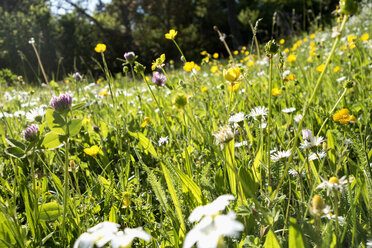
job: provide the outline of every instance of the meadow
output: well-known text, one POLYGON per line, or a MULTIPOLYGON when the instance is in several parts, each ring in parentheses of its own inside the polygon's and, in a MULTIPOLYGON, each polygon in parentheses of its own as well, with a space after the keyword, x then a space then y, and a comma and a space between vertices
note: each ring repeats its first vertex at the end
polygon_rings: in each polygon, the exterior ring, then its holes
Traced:
POLYGON ((163 37, 179 51, 184 67, 178 69, 165 53, 154 60, 150 69, 140 64, 141 58, 130 51, 117 57, 123 62, 123 73, 112 75, 105 59, 106 44, 99 44, 91 51, 101 69, 102 77, 96 78, 78 73, 71 74, 62 82, 48 81, 37 87, 24 84, 21 77, 17 85, 1 85, 0 140, 0 247, 185 247, 372 247, 372 151, 371 147, 372 71, 372 3, 363 2, 357 13, 352 1, 342 1, 333 27, 312 29, 311 33, 279 38, 260 45, 257 51, 253 42, 236 50, 228 50, 230 55, 227 59, 212 51, 200 51, 200 62, 189 61, 182 53, 182 44, 177 44, 177 37, 182 35, 182 30, 171 30, 163 37))

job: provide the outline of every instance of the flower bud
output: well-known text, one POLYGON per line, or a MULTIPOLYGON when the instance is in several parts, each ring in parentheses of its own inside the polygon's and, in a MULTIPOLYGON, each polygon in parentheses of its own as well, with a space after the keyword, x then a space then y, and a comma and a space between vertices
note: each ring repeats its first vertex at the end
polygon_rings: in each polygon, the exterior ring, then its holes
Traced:
POLYGON ((135 60, 135 64, 134 69, 137 74, 141 74, 144 73, 144 72, 146 68, 146 67, 136 61, 135 60))
POLYGON ((358 10, 358 6, 357 3, 353 0, 340 0, 339 7, 340 5, 340 10, 339 12, 340 14, 351 15, 355 14, 358 10))
POLYGON ((136 58, 136 56, 134 52, 128 52, 124 54, 124 56, 125 60, 129 63, 133 63, 136 58))
POLYGON ((68 94, 63 94, 58 97, 53 97, 50 102, 50 104, 56 112, 60 113, 61 114, 65 114, 70 111, 72 103, 72 97, 68 94))
POLYGON ((38 140, 39 136, 39 126, 35 124, 33 124, 29 126, 24 130, 23 135, 26 141, 32 142, 38 140))
POLYGON ((345 89, 348 89, 353 87, 353 82, 349 80, 350 81, 346 81, 343 86, 345 89))
POLYGON ((275 55, 278 51, 279 49, 279 45, 275 43, 275 40, 271 40, 266 44, 265 49, 266 53, 271 55, 275 55))
POLYGON ((185 107, 184 106, 188 103, 188 98, 186 94, 180 93, 176 95, 174 102, 175 106, 180 109, 185 107))

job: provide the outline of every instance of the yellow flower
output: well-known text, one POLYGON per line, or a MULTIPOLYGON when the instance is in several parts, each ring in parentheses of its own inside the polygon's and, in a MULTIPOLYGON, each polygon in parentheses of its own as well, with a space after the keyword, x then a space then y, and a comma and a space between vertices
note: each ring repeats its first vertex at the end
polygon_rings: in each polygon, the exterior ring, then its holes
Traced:
POLYGON ((208 54, 207 51, 202 51, 200 54, 204 56, 208 54))
POLYGON ((307 62, 312 62, 312 58, 310 57, 308 57, 307 60, 307 62))
POLYGON ((295 80, 295 75, 293 74, 291 74, 287 76, 283 79, 286 80, 291 80, 291 81, 295 80))
POLYGON ((103 80, 103 78, 99 78, 96 82, 98 84, 102 82, 103 80))
POLYGON ((235 55, 238 55, 239 53, 240 52, 236 50, 232 53, 235 55))
POLYGON ((315 34, 311 34, 310 37, 310 39, 314 39, 315 38, 315 34))
POLYGON ((340 110, 333 115, 333 119, 335 122, 339 122, 341 124, 348 124, 350 122, 356 122, 356 117, 353 115, 349 115, 349 110, 345 108, 340 110))
POLYGON ((348 43, 353 43, 357 38, 357 37, 353 35, 349 35, 347 38, 348 43))
POLYGON ((82 123, 84 125, 88 124, 90 122, 90 118, 83 118, 82 123))
POLYGON ((97 53, 101 53, 105 52, 106 48, 106 45, 101 43, 100 43, 96 45, 95 50, 97 53))
POLYGON ((271 91, 271 94, 275 96, 277 96, 281 94, 281 90, 277 88, 273 88, 271 91))
POLYGON ((351 43, 350 45, 349 43, 349 49, 354 49, 356 47, 355 43, 351 43))
POLYGON ((306 38, 304 38, 303 41, 306 42, 309 40, 306 38))
POLYGON ((93 157, 97 155, 100 150, 100 149, 101 148, 96 145, 93 146, 89 148, 85 148, 84 150, 84 154, 85 153, 88 155, 93 157))
POLYGON ((341 69, 339 68, 341 67, 337 66, 332 70, 336 73, 341 69))
POLYGON ((231 92, 236 92, 239 88, 240 84, 239 83, 235 83, 232 87, 230 84, 227 88, 227 89, 229 92, 233 91, 231 92))
POLYGON ((103 90, 105 91, 102 91, 98 94, 101 96, 108 96, 109 94, 107 90, 103 90))
POLYGON ((283 40, 282 38, 279 42, 280 44, 284 44, 285 42, 284 38, 283 40))
POLYGON ((287 53, 289 53, 289 49, 287 48, 282 52, 287 53))
POLYGON ((204 87, 201 89, 202 93, 206 93, 204 92, 208 91, 208 88, 206 87, 204 87))
POLYGON ((210 70, 213 74, 214 73, 218 70, 218 66, 214 65, 216 66, 212 66, 210 70))
POLYGON ((295 62, 296 60, 296 55, 292 53, 288 55, 287 60, 289 62, 295 62))
POLYGON ((244 46, 240 49, 245 50, 246 50, 246 46, 244 46))
POLYGON ((249 51, 245 51, 245 53, 244 53, 246 56, 249 55, 249 51))
POLYGON ((322 64, 320 65, 315 69, 319 72, 322 72, 324 70, 325 66, 325 64, 322 64))
POLYGON ((238 67, 231 67, 233 68, 229 68, 226 72, 226 70, 224 70, 224 77, 227 81, 231 82, 235 82, 239 78, 240 74, 240 68, 238 67))
POLYGON ((156 68, 160 68, 164 66, 163 62, 164 64, 166 57, 165 59, 165 54, 161 54, 161 56, 155 60, 152 64, 152 70, 155 70, 156 68))
POLYGON ((173 29, 171 29, 168 31, 170 32, 165 34, 165 38, 168 39, 173 40, 176 36, 178 32, 173 29))
POLYGON ((218 53, 214 53, 213 56, 214 59, 216 59, 220 56, 219 55, 218 53))
POLYGON ((248 67, 252 67, 254 64, 254 62, 253 61, 249 61, 247 64, 248 67))
POLYGON ((340 48, 340 50, 346 50, 347 48, 347 46, 346 45, 342 45, 340 48))
POLYGON ((361 41, 365 41, 369 40, 369 35, 370 34, 367 33, 363 34, 360 38, 361 41))
POLYGON ((146 127, 150 122, 151 124, 151 118, 150 117, 146 117, 144 121, 141 125, 142 128, 146 127))

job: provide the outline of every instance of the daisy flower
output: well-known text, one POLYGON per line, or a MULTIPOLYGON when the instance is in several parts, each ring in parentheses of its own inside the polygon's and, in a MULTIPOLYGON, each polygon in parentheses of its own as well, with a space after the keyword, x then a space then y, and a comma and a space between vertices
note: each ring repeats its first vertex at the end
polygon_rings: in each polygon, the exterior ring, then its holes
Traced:
POLYGON ((230 117, 228 121, 230 124, 233 123, 239 123, 243 121, 244 121, 245 117, 245 116, 243 112, 239 112, 241 113, 238 113, 230 117))
POLYGON ((214 133, 213 132, 213 136, 215 136, 216 140, 216 144, 222 144, 227 143, 234 138, 234 134, 230 126, 228 125, 226 125, 222 127, 221 126, 220 130, 214 133))
POLYGON ((254 107, 256 108, 252 109, 250 114, 248 115, 251 117, 255 120, 263 118, 264 119, 268 112, 268 109, 267 108, 263 106, 258 106, 260 107, 254 107))
POLYGON ((282 112, 287 113, 291 113, 295 111, 297 109, 293 107, 288 108, 282 109, 282 112))
POLYGON ((291 150, 286 150, 288 151, 279 151, 271 155, 271 161, 272 159, 275 163, 276 162, 282 159, 282 158, 286 158, 290 157, 291 153, 291 150))
POLYGON ((324 152, 319 152, 317 153, 310 153, 309 160, 311 161, 324 158, 325 156, 326 158, 326 153, 324 152))
POLYGON ((315 188, 318 189, 327 189, 327 195, 329 195, 329 192, 332 191, 338 191, 342 192, 345 185, 352 182, 354 178, 352 177, 351 177, 348 179, 346 179, 346 176, 344 176, 339 179, 336 177, 331 177, 328 181, 322 178, 322 181, 324 181, 315 188))
POLYGON ((45 110, 43 107, 39 107, 32 109, 27 113, 26 114, 26 118, 28 122, 42 122, 42 120, 44 116, 46 111, 45 110))

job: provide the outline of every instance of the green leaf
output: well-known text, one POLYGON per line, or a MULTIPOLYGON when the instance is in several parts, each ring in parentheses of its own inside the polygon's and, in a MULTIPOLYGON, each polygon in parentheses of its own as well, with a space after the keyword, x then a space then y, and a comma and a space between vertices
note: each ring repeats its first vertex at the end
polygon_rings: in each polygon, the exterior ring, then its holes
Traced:
POLYGON ((258 187, 256 183, 252 172, 243 167, 242 166, 239 170, 239 180, 245 196, 245 198, 250 198, 248 197, 256 198, 256 194, 258 189, 258 187))
POLYGON ((279 243, 277 238, 274 233, 270 228, 269 231, 266 237, 265 241, 264 248, 279 248, 281 247, 279 243))
POLYGON ((128 131, 128 132, 131 136, 136 138, 139 139, 141 146, 148 152, 155 157, 159 157, 158 156, 150 140, 143 134, 139 132, 135 133, 128 131))
POLYGON ((76 110, 85 106, 87 104, 85 103, 80 103, 76 104, 72 106, 72 110, 76 110))
POLYGON ((117 222, 117 214, 116 216, 117 208, 114 206, 112 206, 109 214, 109 221, 115 223, 117 222))
POLYGON ((49 128, 54 132, 61 135, 66 135, 66 123, 64 119, 60 114, 55 111, 51 109, 48 109, 46 112, 46 122, 49 128))
POLYGON ((289 245, 288 247, 304 248, 306 247, 304 241, 303 235, 296 222, 296 219, 294 218, 290 218, 289 237, 289 245))
POLYGON ((6 138, 5 139, 8 144, 9 145, 13 147, 18 147, 23 150, 27 149, 26 148, 26 145, 21 142, 14 139, 10 139, 6 138))
POLYGON ((59 218, 62 214, 62 206, 57 203, 58 202, 52 201, 54 202, 45 203, 40 205, 39 208, 39 216, 40 220, 47 221, 54 221, 59 218))
POLYGON ((233 195, 237 196, 236 171, 236 166, 234 152, 235 149, 234 144, 234 140, 232 140, 227 144, 226 144, 224 149, 225 151, 226 163, 225 164, 229 182, 230 188, 231 191, 233 195))
POLYGON ((17 147, 7 147, 9 148, 5 149, 5 153, 10 156, 16 158, 20 158, 18 159, 25 157, 25 153, 21 148, 17 147))
POLYGON ((327 145, 330 150, 328 152, 328 156, 331 163, 331 166, 333 169, 336 163, 335 147, 335 143, 333 138, 332 133, 333 132, 329 131, 327 133, 327 145))
POLYGON ((256 155, 255 160, 254 158, 253 169, 255 170, 254 173, 255 177, 254 177, 256 182, 259 183, 261 180, 261 176, 260 169, 262 157, 263 154, 262 149, 263 151, 262 144, 259 150, 256 155))
POLYGON ((182 185, 188 189, 189 189, 197 203, 200 205, 202 204, 202 194, 200 189, 194 181, 180 170, 175 166, 172 167, 180 178, 183 183, 182 185))
POLYGON ((44 145, 45 149, 52 149, 57 147, 61 145, 62 137, 58 134, 54 132, 50 132, 46 134, 43 140, 42 145, 43 147, 44 145))
POLYGON ((68 128, 69 136, 74 136, 78 134, 81 128, 82 124, 82 120, 80 119, 75 119, 71 120, 68 124, 68 128))

